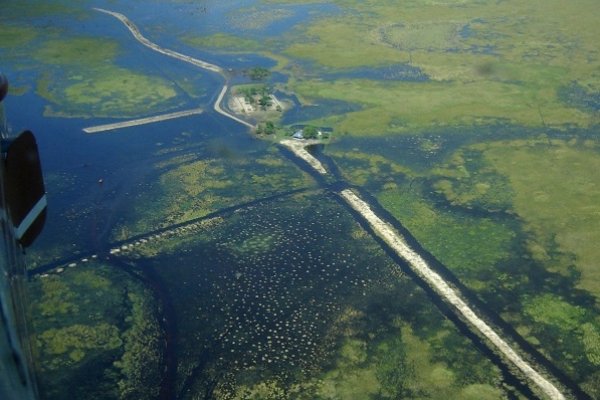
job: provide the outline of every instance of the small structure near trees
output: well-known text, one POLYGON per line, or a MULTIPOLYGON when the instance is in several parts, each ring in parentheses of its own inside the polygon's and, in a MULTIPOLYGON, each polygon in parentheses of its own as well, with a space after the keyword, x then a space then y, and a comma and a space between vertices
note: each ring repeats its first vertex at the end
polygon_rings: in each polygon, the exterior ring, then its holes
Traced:
POLYGON ((302 128, 295 131, 292 136, 293 138, 298 140, 309 139, 326 139, 329 137, 329 133, 325 132, 320 129, 316 127, 311 125, 307 125, 302 128))
POLYGON ((284 108, 281 103, 272 92, 272 88, 266 85, 243 85, 235 88, 229 103, 230 107, 236 112, 241 112, 247 114, 253 114, 261 111, 266 112, 276 111, 279 112, 283 112, 284 108))

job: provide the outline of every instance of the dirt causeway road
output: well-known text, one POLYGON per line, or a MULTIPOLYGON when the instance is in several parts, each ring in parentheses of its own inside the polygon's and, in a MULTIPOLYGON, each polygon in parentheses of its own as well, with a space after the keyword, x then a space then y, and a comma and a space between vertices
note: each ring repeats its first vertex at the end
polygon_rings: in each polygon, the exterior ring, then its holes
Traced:
MULTIPOLYGON (((193 65, 200 68, 220 74, 224 78, 226 78, 224 69, 217 65, 168 49, 164 48, 153 42, 152 42, 142 35, 136 25, 123 14, 99 8, 94 8, 94 10, 108 14, 118 19, 128 28, 136 40, 145 46, 157 52, 193 65)), ((222 115, 248 127, 253 129, 255 126, 229 113, 221 107, 222 101, 228 89, 228 85, 225 83, 213 107, 215 111, 222 115)))

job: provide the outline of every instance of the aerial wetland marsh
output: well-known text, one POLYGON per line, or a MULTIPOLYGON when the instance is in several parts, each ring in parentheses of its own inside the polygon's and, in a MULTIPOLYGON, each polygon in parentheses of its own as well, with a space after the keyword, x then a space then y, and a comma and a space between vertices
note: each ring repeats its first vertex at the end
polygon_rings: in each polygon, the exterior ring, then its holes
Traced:
POLYGON ((600 398, 600 178, 600 57, 597 1, 557 1, 332 1, 242 0, 234 2, 121 2, 33 2, 27 7, 10 0, 0 16, 0 66, 12 85, 5 107, 12 130, 33 129, 40 145, 49 201, 49 216, 42 238, 27 252, 36 374, 42 398, 163 399, 481 399, 600 398), (406 259, 394 252, 393 242, 348 199, 347 190, 359 197, 431 267, 487 325, 559 394, 547 390, 452 304, 406 259), (83 128, 201 108, 195 115, 85 135, 83 128), (309 126, 326 132, 304 156, 278 142, 309 126), (124 21, 93 7, 125 15, 146 40, 172 52, 219 67, 219 73, 141 44, 124 21), (234 110, 233 101, 249 103, 234 110))

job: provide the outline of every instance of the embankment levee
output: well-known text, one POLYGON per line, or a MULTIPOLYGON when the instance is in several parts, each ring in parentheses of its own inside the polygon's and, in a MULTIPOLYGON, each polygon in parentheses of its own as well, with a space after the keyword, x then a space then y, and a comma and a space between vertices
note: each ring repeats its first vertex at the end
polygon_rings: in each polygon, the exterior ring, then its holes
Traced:
POLYGON ((150 41, 142 35, 136 25, 132 22, 123 14, 100 8, 94 8, 94 10, 108 14, 120 20, 130 31, 139 42, 155 51, 180 60, 197 66, 204 69, 219 73, 224 76, 224 72, 222 68, 218 66, 186 55, 169 49, 166 49, 150 41))
MULTIPOLYGON (((136 40, 145 46, 155 51, 165 55, 193 65, 200 68, 220 74, 226 80, 226 74, 222 67, 207 62, 169 49, 164 48, 153 42, 152 42, 142 35, 136 25, 123 14, 100 8, 94 8, 94 10, 113 16, 122 22, 132 34, 136 40)), ((228 85, 225 83, 214 105, 214 110, 224 116, 248 127, 253 129, 254 125, 243 120, 224 110, 221 106, 224 97, 228 89, 228 85)))
POLYGON ((321 143, 320 141, 316 140, 304 140, 288 139, 280 140, 280 144, 286 147, 291 150, 294 154, 306 162, 314 169, 321 174, 325 175, 327 172, 323 166, 320 161, 313 156, 306 150, 306 146, 321 143))
MULTIPOLYGON (((565 397, 555 385, 536 370, 525 360, 487 323, 464 301, 457 290, 449 285, 440 275, 433 270, 421 256, 409 247, 400 234, 375 214, 367 203, 350 190, 347 189, 340 191, 340 195, 348 205, 363 217, 374 232, 398 254, 427 284, 434 291, 456 310, 459 315, 476 331, 480 333, 488 342, 492 346, 527 377, 544 395, 553 400, 565 399, 565 397)), ((126 25, 136 39, 144 45, 160 53, 220 74, 225 77, 223 69, 213 64, 161 47, 145 38, 128 18, 122 14, 102 9, 96 8, 96 10, 114 16, 126 25)), ((323 175, 328 173, 321 163, 306 150, 306 146, 312 144, 311 141, 282 140, 281 144, 292 151, 295 155, 309 164, 314 170, 323 175)), ((222 109, 220 105, 229 87, 225 83, 214 105, 215 111, 243 125, 253 128, 254 126, 238 118, 222 109)))
MULTIPOLYGON (((433 290, 446 302, 451 305, 454 309, 473 329, 477 331, 500 353, 549 398, 555 400, 561 400, 566 398, 556 386, 536 370, 526 361, 487 323, 462 299, 457 290, 450 286, 439 274, 434 271, 420 255, 410 248, 401 235, 374 213, 370 206, 350 189, 343 189, 339 194, 349 206, 362 216, 377 235, 400 257, 405 260, 414 272, 423 279, 429 287, 433 290)), ((314 144, 310 141, 284 140, 280 143, 287 147, 297 156, 306 162, 320 174, 327 174, 326 170, 321 163, 306 150, 306 146, 314 144)))
POLYGON ((124 128, 148 124, 182 117, 199 114, 203 112, 203 108, 198 108, 189 110, 176 112, 154 116, 115 123, 100 125, 84 128, 83 131, 87 133, 97 133, 119 129, 124 128))
POLYGON ((415 273, 419 275, 430 287, 448 303, 452 305, 456 311, 509 361, 517 368, 547 396, 551 399, 565 399, 565 397, 556 386, 537 371, 527 362, 480 317, 475 312, 441 276, 431 269, 422 257, 411 249, 398 233, 388 224, 378 217, 372 210, 369 205, 348 188, 340 192, 341 197, 356 211, 363 216, 371 228, 403 259, 408 263, 415 273))
POLYGON ((291 190, 256 199, 251 201, 238 204, 220 209, 203 216, 179 223, 160 228, 127 238, 127 239, 105 244, 102 249, 97 252, 91 252, 87 254, 78 254, 48 263, 42 266, 28 270, 28 276, 31 277, 37 276, 46 277, 48 273, 60 273, 64 272, 65 268, 70 268, 85 264, 95 259, 106 260, 110 256, 133 250, 138 246, 146 245, 152 248, 157 248, 153 242, 157 240, 175 237, 185 234, 190 234, 209 225, 210 221, 225 218, 229 215, 259 205, 265 204, 298 194, 309 192, 315 189, 311 187, 305 187, 291 190))

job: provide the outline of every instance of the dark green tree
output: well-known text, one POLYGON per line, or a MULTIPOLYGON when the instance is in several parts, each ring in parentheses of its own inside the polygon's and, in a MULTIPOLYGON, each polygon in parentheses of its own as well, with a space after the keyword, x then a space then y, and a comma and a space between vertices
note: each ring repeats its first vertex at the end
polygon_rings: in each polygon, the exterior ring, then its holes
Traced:
POLYGON ((263 94, 260 98, 258 102, 262 110, 266 110, 266 108, 272 105, 272 102, 270 96, 268 95, 263 94))
POLYGON ((318 130, 316 127, 308 125, 309 126, 304 127, 303 132, 303 137, 306 139, 313 139, 318 137, 318 130))
POLYGON ((247 75, 249 76, 251 80, 256 81, 261 81, 265 79, 270 75, 270 71, 268 69, 260 67, 254 67, 247 71, 247 75))
POLYGON ((269 135, 277 133, 276 132, 276 128, 274 123, 270 121, 267 121, 265 124, 264 132, 269 135))

